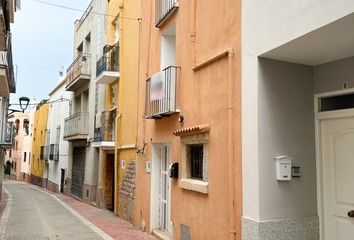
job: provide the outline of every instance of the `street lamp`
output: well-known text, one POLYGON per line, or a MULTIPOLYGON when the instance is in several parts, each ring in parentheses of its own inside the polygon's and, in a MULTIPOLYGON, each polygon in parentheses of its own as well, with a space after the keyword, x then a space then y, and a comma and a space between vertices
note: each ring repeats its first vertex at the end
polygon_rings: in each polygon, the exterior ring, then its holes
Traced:
MULTIPOLYGON (((9 111, 7 114, 7 116, 11 115, 13 113, 17 112, 21 112, 23 113, 27 108, 29 104, 30 100, 29 98, 25 97, 20 97, 19 100, 20 104, 19 104, 22 111, 14 109, 7 108, 7 111, 9 111)), ((11 106, 11 105, 12 104, 8 105, 11 106)), ((17 105, 16 103, 15 105, 17 105)))
POLYGON ((20 103, 20 107, 23 113, 25 110, 26 110, 29 104, 30 100, 28 97, 20 97, 19 100, 20 103))

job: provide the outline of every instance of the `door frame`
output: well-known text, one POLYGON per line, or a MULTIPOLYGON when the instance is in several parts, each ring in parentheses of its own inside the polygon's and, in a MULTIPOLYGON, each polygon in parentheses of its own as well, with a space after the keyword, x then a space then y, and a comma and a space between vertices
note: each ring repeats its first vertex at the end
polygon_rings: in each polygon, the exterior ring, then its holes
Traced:
POLYGON ((325 240, 324 217, 325 212, 324 207, 324 186, 323 182, 324 176, 324 165, 322 161, 321 130, 321 122, 324 120, 339 118, 350 117, 354 117, 354 108, 348 109, 328 111, 324 112, 320 112, 320 99, 326 97, 330 97, 344 95, 354 93, 354 88, 350 88, 341 90, 322 93, 314 95, 314 101, 315 123, 315 142, 316 164, 317 198, 317 207, 319 218, 320 240, 325 240))
MULTIPOLYGON (((162 159, 161 153, 162 147, 167 146, 169 149, 169 155, 170 153, 169 159, 171 162, 172 154, 172 144, 167 142, 163 142, 159 143, 152 143, 151 163, 152 163, 151 170, 152 168, 151 174, 150 207, 150 232, 157 229, 160 229, 160 218, 159 214, 160 208, 160 203, 159 194, 156 194, 156 191, 159 191, 160 185, 159 185, 161 178, 161 163, 162 159), (158 166, 155 162, 159 161, 158 166), (159 149, 159 151, 156 150, 159 149)), ((168 206, 167 208, 169 212, 168 227, 168 233, 172 235, 171 228, 171 194, 172 190, 171 185, 171 180, 168 176, 169 184, 169 191, 168 195, 169 199, 168 206)), ((170 161, 168 168, 171 163, 170 161)))

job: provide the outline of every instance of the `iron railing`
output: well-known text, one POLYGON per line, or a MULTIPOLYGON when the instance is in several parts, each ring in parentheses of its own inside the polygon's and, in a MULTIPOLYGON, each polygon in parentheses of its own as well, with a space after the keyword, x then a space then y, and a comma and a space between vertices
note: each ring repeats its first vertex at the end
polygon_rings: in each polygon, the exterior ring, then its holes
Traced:
POLYGON ((89 15, 91 12, 93 8, 93 0, 92 0, 90 4, 88 6, 83 14, 79 20, 76 21, 80 22, 78 24, 77 30, 76 31, 80 28, 83 23, 89 15))
POLYGON ((155 21, 156 27, 160 27, 165 20, 178 8, 178 1, 176 0, 155 0, 155 21))
MULTIPOLYGON (((0 135, 0 147, 7 148, 11 148, 14 141, 14 134, 15 128, 13 123, 11 122, 6 122, 5 120, 4 124, 5 123, 1 132, 3 133, 1 134, 0 135)), ((0 125, 2 125, 1 123, 0 125)))
POLYGON ((151 76, 151 78, 147 80, 146 89, 146 93, 145 118, 160 118, 164 116, 172 114, 176 112, 176 90, 177 75, 179 67, 174 66, 170 66, 159 72, 151 76))
POLYGON ((11 93, 15 93, 16 91, 16 83, 14 73, 13 60, 12 55, 12 51, 11 36, 10 34, 7 38, 7 50, 5 51, 0 51, 0 68, 5 68, 6 70, 6 75, 10 92, 11 93))
POLYGON ((109 141, 114 141, 115 139, 115 124, 116 110, 111 110, 113 111, 105 111, 97 115, 96 114, 95 123, 94 138, 94 142, 109 141))
POLYGON ((119 72, 119 43, 114 44, 116 45, 106 45, 103 49, 103 53, 101 57, 99 59, 96 64, 96 77, 97 77, 105 71, 119 72))
POLYGON ((75 114, 70 116, 64 120, 64 137, 69 137, 77 135, 87 135, 88 133, 88 118, 89 114, 87 113, 77 113, 75 114))
POLYGON ((1 13, 3 16, 5 27, 5 32, 8 32, 10 28, 10 23, 9 14, 9 10, 8 12, 9 7, 8 4, 9 6, 8 0, 1 0, 1 13))
POLYGON ((81 53, 73 62, 67 69, 66 86, 68 86, 73 82, 81 75, 85 75, 89 77, 91 74, 90 60, 90 56, 89 54, 81 53))
POLYGON ((50 160, 57 160, 55 161, 59 160, 59 144, 50 144, 49 159, 50 160))
POLYGON ((49 146, 45 145, 42 145, 40 149, 40 159, 43 160, 48 160, 49 158, 49 146))

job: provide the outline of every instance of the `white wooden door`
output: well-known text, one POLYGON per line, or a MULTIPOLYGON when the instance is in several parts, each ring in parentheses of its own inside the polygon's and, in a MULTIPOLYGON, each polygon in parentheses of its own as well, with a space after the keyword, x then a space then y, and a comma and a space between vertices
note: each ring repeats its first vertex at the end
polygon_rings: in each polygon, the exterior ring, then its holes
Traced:
POLYGON ((170 153, 169 148, 166 144, 162 146, 161 159, 161 163, 160 194, 160 228, 165 231, 169 233, 170 211, 170 188, 169 167, 169 163, 170 153))
POLYGON ((322 120, 320 125, 321 133, 321 146, 323 169, 323 187, 324 219, 324 230, 325 236, 321 239, 330 240, 354 240, 354 216, 350 217, 350 212, 354 210, 354 117, 345 117, 332 119, 322 120))

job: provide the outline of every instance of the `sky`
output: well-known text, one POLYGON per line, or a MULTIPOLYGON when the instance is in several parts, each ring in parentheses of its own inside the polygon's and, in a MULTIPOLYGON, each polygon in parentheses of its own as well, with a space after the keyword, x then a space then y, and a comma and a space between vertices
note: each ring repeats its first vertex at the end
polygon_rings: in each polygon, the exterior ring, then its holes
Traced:
MULTIPOLYGON (((70 10, 42 4, 32 0, 21 0, 21 9, 15 13, 15 19, 14 23, 11 27, 13 44, 13 54, 17 87, 16 94, 11 94, 10 103, 18 103, 18 98, 22 96, 28 97, 31 99, 36 98, 37 102, 47 97, 49 92, 55 87, 59 80, 59 73, 63 66, 65 71, 73 60, 73 42, 74 24, 75 20, 80 18, 83 12, 74 11, 70 10)), ((86 9, 91 0, 42 0, 47 2, 84 10, 86 9)))

